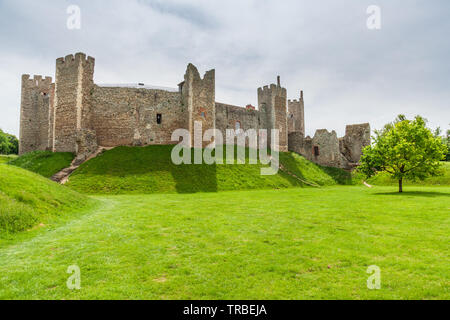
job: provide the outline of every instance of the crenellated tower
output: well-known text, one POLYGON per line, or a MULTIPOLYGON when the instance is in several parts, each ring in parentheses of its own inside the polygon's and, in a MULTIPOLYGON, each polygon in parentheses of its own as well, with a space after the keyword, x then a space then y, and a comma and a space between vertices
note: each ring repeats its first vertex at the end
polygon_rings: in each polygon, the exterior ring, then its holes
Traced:
POLYGON ((280 77, 278 76, 276 85, 272 84, 258 89, 258 103, 261 114, 260 119, 260 129, 268 129, 268 144, 271 145, 271 135, 270 130, 275 129, 279 129, 279 151, 287 151, 288 149, 287 111, 287 92, 285 88, 281 87, 280 81, 280 77))
POLYGON ((74 55, 69 55, 64 58, 57 58, 56 63, 54 121, 53 150, 57 152, 70 152, 79 153, 77 142, 77 137, 85 135, 91 128, 90 118, 91 102, 91 97, 94 85, 93 78, 95 59, 87 56, 81 52, 74 55))
POLYGON ((31 79, 29 74, 22 75, 21 96, 20 129, 19 150, 19 154, 23 154, 29 152, 37 150, 47 150, 52 147, 49 144, 50 119, 53 102, 53 85, 51 77, 43 77, 37 74, 31 79))
POLYGON ((303 138, 305 137, 305 127, 304 110, 304 106, 303 91, 300 91, 300 100, 288 100, 288 133, 296 132, 300 132, 303 138))

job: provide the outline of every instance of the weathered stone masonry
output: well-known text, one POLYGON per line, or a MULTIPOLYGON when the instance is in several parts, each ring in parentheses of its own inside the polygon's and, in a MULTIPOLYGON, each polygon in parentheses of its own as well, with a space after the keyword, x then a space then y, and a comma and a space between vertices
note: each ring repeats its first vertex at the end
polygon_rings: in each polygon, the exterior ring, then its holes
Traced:
MULTIPOLYGON (((298 100, 287 100, 287 90, 281 86, 279 76, 277 82, 257 89, 258 109, 246 108, 215 102, 215 70, 207 71, 202 79, 195 65, 189 64, 183 80, 176 89, 153 87, 142 84, 124 85, 96 85, 93 80, 95 59, 82 53, 56 59, 56 75, 54 84, 51 77, 34 76, 31 80, 29 75, 22 75, 22 82, 20 132, 20 154, 36 150, 51 150, 55 152, 73 152, 81 162, 97 150, 98 146, 111 147, 122 145, 132 145, 139 146, 155 144, 173 144, 171 137, 174 130, 181 128, 189 130, 192 138, 191 145, 194 146, 194 126, 199 120, 202 124, 202 135, 208 129, 219 129, 226 140, 225 132, 228 128, 242 132, 251 129, 268 129, 268 144, 270 144, 270 129, 279 129, 279 151, 294 151, 319 164, 350 169, 357 164, 361 155, 361 149, 370 143, 370 124, 353 125, 347 126, 345 136, 339 139, 334 131, 330 132, 324 129, 317 130, 313 138, 305 137, 304 102, 302 90, 298 100)), ((203 142, 201 146, 205 147, 209 142, 203 142)))
POLYGON ((51 117, 50 116, 52 105, 53 90, 52 77, 43 77, 36 74, 32 80, 29 75, 22 75, 22 86, 20 122, 20 137, 19 146, 21 154, 36 150, 45 150, 49 148, 50 130, 51 117))

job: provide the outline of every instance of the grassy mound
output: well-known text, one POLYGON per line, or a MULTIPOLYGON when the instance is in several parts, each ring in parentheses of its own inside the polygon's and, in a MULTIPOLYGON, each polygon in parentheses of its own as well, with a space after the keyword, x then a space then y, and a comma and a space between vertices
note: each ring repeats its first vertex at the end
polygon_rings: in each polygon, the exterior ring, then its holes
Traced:
POLYGON ((15 155, 0 155, 0 164, 5 163, 7 163, 17 158, 17 156, 15 155))
POLYGON ((71 153, 55 153, 48 151, 34 151, 21 156, 10 161, 9 164, 20 167, 39 174, 45 177, 49 178, 64 168, 69 167, 75 156, 71 153))
MULTIPOLYGON (((403 185, 410 186, 414 185, 421 186, 440 186, 438 185, 446 186, 450 186, 450 162, 442 162, 442 174, 438 176, 426 178, 424 181, 418 180, 414 181, 406 180, 403 181, 403 185)), ((392 178, 386 173, 380 173, 366 181, 370 184, 377 185, 393 186, 398 185, 398 181, 392 178)))
MULTIPOLYGON (((275 175, 264 176, 260 174, 261 164, 209 165, 204 164, 194 165, 174 165, 171 160, 171 151, 174 146, 148 146, 146 147, 118 147, 105 152, 97 157, 88 161, 72 174, 67 185, 80 192, 91 194, 128 194, 151 193, 182 193, 209 192, 252 189, 274 189, 303 186, 303 182, 281 170, 275 175)), ((321 167, 306 160, 302 157, 294 153, 280 153, 280 161, 285 169, 303 180, 320 185, 334 185, 340 183, 350 183, 350 174, 342 170, 321 167)))
POLYGON ((50 217, 64 214, 72 210, 76 210, 93 204, 94 201, 70 189, 50 181, 36 174, 23 169, 8 165, 0 164, 0 235, 25 230, 39 223, 46 222, 50 217))

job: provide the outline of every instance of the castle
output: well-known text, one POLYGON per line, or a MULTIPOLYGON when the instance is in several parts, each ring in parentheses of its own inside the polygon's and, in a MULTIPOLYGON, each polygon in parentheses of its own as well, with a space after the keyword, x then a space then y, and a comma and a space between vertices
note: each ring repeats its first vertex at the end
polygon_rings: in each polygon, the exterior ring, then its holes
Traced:
POLYGON ((208 129, 218 129, 224 134, 226 129, 279 129, 279 151, 294 151, 319 164, 323 165, 350 169, 356 165, 361 155, 362 148, 370 143, 370 127, 368 123, 347 126, 345 137, 338 138, 335 131, 317 130, 313 138, 305 136, 304 103, 302 90, 298 100, 287 100, 287 90, 281 86, 279 76, 277 83, 257 89, 258 109, 248 106, 246 108, 215 102, 215 70, 207 71, 202 78, 194 65, 189 64, 183 80, 176 89, 148 86, 142 83, 130 85, 96 85, 93 80, 95 59, 82 53, 56 59, 55 83, 50 77, 22 75, 19 152, 22 154, 37 150, 50 150, 56 152, 73 152, 81 162, 100 147, 113 147, 121 145, 132 145, 139 146, 155 144, 172 144, 171 135, 175 129, 186 128, 193 137, 195 121, 202 121, 202 132, 208 129))

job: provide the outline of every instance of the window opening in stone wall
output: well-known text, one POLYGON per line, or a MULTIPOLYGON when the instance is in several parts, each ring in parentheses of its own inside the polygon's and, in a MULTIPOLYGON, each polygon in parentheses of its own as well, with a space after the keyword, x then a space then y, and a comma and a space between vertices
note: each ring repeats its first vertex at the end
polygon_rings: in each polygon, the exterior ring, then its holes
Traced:
POLYGON ((162 120, 162 115, 161 114, 157 114, 157 119, 156 117, 157 123, 157 124, 161 124, 162 120))
POLYGON ((318 146, 314 146, 314 156, 319 156, 319 147, 318 146))

